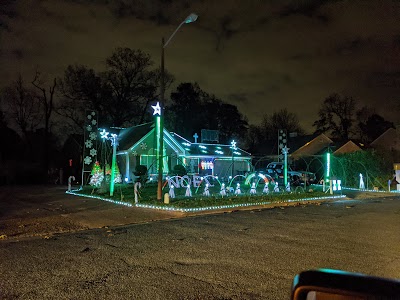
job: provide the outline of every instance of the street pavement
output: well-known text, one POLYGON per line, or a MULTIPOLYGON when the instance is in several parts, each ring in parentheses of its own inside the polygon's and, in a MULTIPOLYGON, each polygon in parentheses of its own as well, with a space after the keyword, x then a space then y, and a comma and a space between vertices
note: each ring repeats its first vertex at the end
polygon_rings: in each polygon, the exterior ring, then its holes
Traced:
POLYGON ((73 232, 88 229, 137 223, 149 222, 157 220, 183 217, 183 213, 175 212, 160 211, 149 209, 142 209, 127 207, 96 199, 80 197, 71 195, 65 193, 66 186, 52 186, 30 186, 0 187, 0 239, 20 239, 34 237, 48 237, 58 233, 73 232))
MULTIPOLYGON (((288 299, 294 275, 303 270, 317 268, 330 268, 400 279, 400 198, 393 196, 382 198, 373 198, 366 194, 351 199, 321 203, 249 210, 234 210, 224 213, 192 216, 166 215, 152 222, 146 221, 136 224, 105 227, 27 239, 7 238, 0 241, 0 298, 9 299, 212 299, 288 299)), ((80 212, 68 207, 65 212, 72 214, 80 212)), ((11 211, 0 216, 15 216, 15 211, 11 211)), ((100 209, 93 204, 106 217, 105 209, 100 209)), ((32 204, 29 209, 38 207, 32 204)), ((50 215, 57 212, 49 211, 50 215)))

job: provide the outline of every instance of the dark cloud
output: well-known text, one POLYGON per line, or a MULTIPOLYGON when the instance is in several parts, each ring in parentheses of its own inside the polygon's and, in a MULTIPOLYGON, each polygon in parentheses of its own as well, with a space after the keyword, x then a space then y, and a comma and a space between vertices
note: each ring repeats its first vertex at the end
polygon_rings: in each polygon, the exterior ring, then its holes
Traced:
POLYGON ((354 38, 350 40, 346 41, 345 41, 336 47, 336 50, 335 50, 338 55, 353 55, 366 50, 367 47, 373 46, 377 44, 377 41, 375 41, 371 38, 363 39, 359 37, 358 38, 354 38))
POLYGON ((319 8, 328 3, 341 1, 339 0, 303 0, 301 1, 293 1, 289 4, 285 6, 282 10, 279 15, 281 17, 286 17, 294 15, 303 15, 309 17, 315 17, 323 22, 326 22, 330 19, 325 15, 321 15, 319 12, 319 8))
POLYGON ((21 49, 13 49, 12 51, 12 55, 18 60, 20 60, 24 57, 23 50, 21 49))
POLYGON ((248 101, 248 96, 244 93, 238 93, 236 94, 229 94, 227 97, 228 100, 237 103, 247 103, 248 101))
POLYGON ((369 75, 366 81, 367 86, 371 88, 392 88, 399 89, 399 93, 400 91, 400 69, 399 71, 387 72, 375 72, 369 75))
POLYGON ((4 85, 20 71, 31 76, 33 66, 38 65, 43 73, 60 76, 68 64, 83 64, 100 71, 104 68, 104 60, 117 47, 128 47, 142 50, 151 55, 156 67, 160 61, 160 41, 162 36, 168 37, 190 12, 196 12, 200 17, 195 23, 183 26, 166 49, 166 67, 176 78, 175 86, 181 82, 198 82, 203 90, 237 106, 249 119, 250 123, 258 123, 264 114, 285 108, 299 115, 300 123, 308 129, 316 118, 320 103, 333 91, 350 96, 372 106, 381 106, 383 99, 392 99, 385 109, 393 111, 391 104, 399 93, 397 86, 400 67, 400 4, 391 0, 313 1, 284 0, 280 1, 240 0, 177 0, 173 1, 149 0, 29 0, 19 2, 16 18, 12 19, 6 14, 2 15, 10 31, 3 30, 0 37, 1 65, 0 84, 4 85))
POLYGON ((10 27, 9 24, 10 20, 17 18, 18 15, 16 5, 16 0, 2 0, 0 6, 0 30, 10 31, 10 27))

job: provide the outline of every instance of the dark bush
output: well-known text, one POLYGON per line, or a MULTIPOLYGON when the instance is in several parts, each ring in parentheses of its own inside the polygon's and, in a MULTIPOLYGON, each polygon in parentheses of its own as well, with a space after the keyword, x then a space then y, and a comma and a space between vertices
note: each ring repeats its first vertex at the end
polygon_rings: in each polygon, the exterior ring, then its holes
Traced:
POLYGON ((177 176, 183 176, 187 174, 187 172, 186 168, 182 165, 178 164, 179 165, 175 165, 172 171, 172 175, 177 176))

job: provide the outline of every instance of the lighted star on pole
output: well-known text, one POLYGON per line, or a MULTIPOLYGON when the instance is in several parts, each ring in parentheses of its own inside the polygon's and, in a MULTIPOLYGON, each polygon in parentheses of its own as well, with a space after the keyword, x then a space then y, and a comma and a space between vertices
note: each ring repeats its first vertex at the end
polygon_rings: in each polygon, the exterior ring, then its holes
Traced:
POLYGON ((106 129, 104 129, 100 132, 101 138, 101 139, 105 140, 103 139, 108 139, 108 134, 110 133, 104 130, 106 129))
POLYGON ((154 109, 153 115, 157 115, 161 116, 161 108, 159 104, 159 102, 156 102, 158 103, 154 106, 151 107, 154 109))
POLYGON ((231 144, 231 148, 235 150, 236 150, 237 146, 236 148, 236 141, 232 140, 231 144))

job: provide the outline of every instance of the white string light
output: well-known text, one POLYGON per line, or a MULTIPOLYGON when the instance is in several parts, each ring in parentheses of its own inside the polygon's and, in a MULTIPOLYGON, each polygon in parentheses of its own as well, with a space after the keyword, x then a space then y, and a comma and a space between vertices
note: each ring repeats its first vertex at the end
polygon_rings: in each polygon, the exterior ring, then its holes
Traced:
POLYGON ((214 206, 195 208, 181 208, 162 206, 144 204, 140 203, 134 204, 129 203, 120 201, 116 201, 111 199, 98 196, 76 193, 82 189, 77 190, 73 190, 69 192, 68 191, 65 193, 77 196, 92 198, 101 200, 109 202, 120 205, 124 205, 130 207, 137 207, 154 209, 161 210, 171 211, 186 212, 192 212, 203 211, 224 209, 229 208, 244 207, 265 205, 274 203, 278 204, 288 202, 296 202, 317 200, 332 199, 343 198, 347 197, 344 195, 333 196, 321 197, 315 197, 299 199, 294 200, 294 199, 285 200, 278 202, 270 202, 272 201, 249 203, 242 203, 227 205, 214 206))

